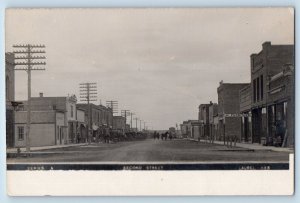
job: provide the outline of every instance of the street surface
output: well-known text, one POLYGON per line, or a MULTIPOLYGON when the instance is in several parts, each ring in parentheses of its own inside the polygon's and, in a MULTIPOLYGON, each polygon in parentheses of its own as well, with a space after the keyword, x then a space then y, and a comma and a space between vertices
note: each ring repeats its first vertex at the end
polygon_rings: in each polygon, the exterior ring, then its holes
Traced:
POLYGON ((148 140, 104 144, 104 143, 81 146, 77 146, 62 148, 44 150, 33 152, 31 157, 24 157, 8 158, 6 163, 53 162, 123 162, 179 162, 183 161, 188 162, 200 162, 237 161, 273 162, 288 162, 289 158, 289 153, 285 152, 277 152, 266 150, 250 150, 243 148, 230 148, 220 145, 205 143, 201 143, 188 140, 160 140, 146 139, 148 140))

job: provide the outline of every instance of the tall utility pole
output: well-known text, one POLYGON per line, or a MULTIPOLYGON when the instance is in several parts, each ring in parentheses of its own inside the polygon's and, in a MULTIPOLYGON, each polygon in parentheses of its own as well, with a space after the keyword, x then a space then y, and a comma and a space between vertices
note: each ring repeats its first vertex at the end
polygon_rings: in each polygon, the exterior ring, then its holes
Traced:
POLYGON ((146 130, 145 127, 146 122, 144 122, 144 130, 146 130))
POLYGON ((140 131, 142 131, 142 127, 141 126, 142 120, 140 120, 140 131))
POLYGON ((27 115, 26 136, 26 151, 30 153, 30 137, 31 115, 31 71, 40 70, 45 70, 45 68, 42 68, 38 67, 34 68, 34 66, 39 65, 46 65, 46 61, 41 61, 42 59, 46 59, 46 57, 41 55, 37 56, 36 54, 45 54, 45 45, 37 45, 27 44, 23 45, 13 45, 13 48, 17 48, 18 49, 13 52, 15 55, 15 60, 19 61, 15 61, 14 65, 24 66, 22 67, 13 69, 16 70, 23 70, 27 71, 28 77, 28 94, 27 115))
POLYGON ((136 133, 138 131, 137 120, 138 122, 139 118, 134 118, 134 119, 136 122, 136 133))
POLYGON ((133 117, 132 116, 136 114, 132 112, 130 114, 131 119, 130 124, 131 129, 133 129, 132 123, 133 117))
MULTIPOLYGON (((118 113, 118 101, 114 101, 112 100, 110 101, 106 101, 106 106, 110 108, 111 108, 112 112, 112 116, 115 116, 113 115, 118 113)), ((112 122, 112 127, 114 130, 114 122, 112 122)))
POLYGON ((116 101, 110 100, 112 101, 106 101, 106 106, 112 109, 112 113, 114 114, 118 113, 118 101, 116 101))
POLYGON ((127 116, 131 115, 130 114, 130 110, 121 110, 121 116, 125 117, 125 125, 127 122, 127 116))
POLYGON ((91 130, 92 132, 91 123, 91 113, 90 102, 93 101, 97 101, 97 83, 93 82, 88 82, 84 83, 80 83, 79 85, 80 91, 80 101, 87 102, 88 108, 88 142, 91 143, 91 130))

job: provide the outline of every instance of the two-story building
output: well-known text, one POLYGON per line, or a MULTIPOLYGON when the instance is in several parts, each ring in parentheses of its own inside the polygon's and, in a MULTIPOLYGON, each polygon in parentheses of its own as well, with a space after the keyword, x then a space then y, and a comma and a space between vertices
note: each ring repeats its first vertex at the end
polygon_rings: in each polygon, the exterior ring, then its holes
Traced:
MULTIPOLYGON (((65 121, 65 111, 56 109, 46 109, 42 110, 31 110, 31 122, 30 129, 29 146, 32 147, 46 146, 57 145, 61 145, 65 143, 67 133, 67 127, 65 121)), ((27 111, 21 110, 15 112, 15 132, 14 136, 15 142, 15 147, 26 147, 26 135, 27 111)))
POLYGON ((262 50, 258 53, 250 55, 251 63, 251 86, 252 102, 251 106, 252 120, 252 142, 266 144, 269 133, 268 122, 268 113, 272 110, 267 109, 269 84, 271 77, 277 74, 282 71, 282 66, 285 64, 294 64, 294 45, 272 45, 271 42, 266 42, 262 44, 262 50))
POLYGON ((87 135, 88 131, 87 126, 87 118, 88 120, 86 113, 85 114, 85 109, 81 109, 81 108, 77 106, 76 109, 76 116, 77 126, 76 124, 77 133, 76 135, 77 143, 83 143, 88 142, 88 138, 87 135))
MULTIPOLYGON (((77 107, 84 110, 87 118, 87 129, 89 129, 90 136, 95 140, 99 139, 100 137, 104 135, 105 131, 109 130, 107 129, 112 129, 113 125, 113 117, 111 108, 106 107, 102 105, 97 105, 92 103, 88 104, 83 103, 79 103, 78 105, 77 103, 77 107)), ((87 132, 87 137, 88 135, 88 130, 87 132)))
POLYGON ((283 65, 282 71, 272 76, 269 81, 268 84, 269 89, 267 94, 268 100, 267 104, 268 112, 268 133, 267 140, 266 144, 271 145, 275 145, 285 147, 293 147, 295 138, 295 131, 294 127, 295 123, 295 89, 295 85, 294 78, 295 80, 294 69, 294 65, 290 64, 283 65))
POLYGON ((210 104, 200 104, 199 107, 198 115, 198 119, 200 123, 200 138, 204 139, 208 139, 209 135, 209 108, 210 104))
POLYGON ((217 117, 218 113, 218 104, 211 102, 210 103, 208 109, 209 107, 209 140, 212 142, 217 139, 218 125, 218 119, 214 119, 217 117))
POLYGON ((251 110, 251 100, 252 96, 251 89, 251 83, 240 90, 239 97, 240 103, 240 107, 241 121, 242 125, 241 130, 241 142, 252 143, 252 129, 251 110))
MULTIPOLYGON (((65 144, 76 143, 77 141, 76 137, 77 133, 76 109, 76 104, 77 100, 75 95, 63 97, 44 97, 43 93, 40 93, 39 97, 31 97, 31 110, 34 112, 53 111, 57 111, 64 112, 64 127, 63 131, 62 136, 57 143, 61 144, 65 144)), ((24 105, 24 109, 22 110, 26 111, 27 109, 27 101, 21 101, 24 105)))
POLYGON ((250 83, 224 83, 221 81, 219 86, 217 90, 218 94, 218 102, 219 132, 219 136, 224 142, 230 140, 241 141, 241 119, 242 115, 240 113, 240 101, 239 96, 240 90, 246 87, 250 83))

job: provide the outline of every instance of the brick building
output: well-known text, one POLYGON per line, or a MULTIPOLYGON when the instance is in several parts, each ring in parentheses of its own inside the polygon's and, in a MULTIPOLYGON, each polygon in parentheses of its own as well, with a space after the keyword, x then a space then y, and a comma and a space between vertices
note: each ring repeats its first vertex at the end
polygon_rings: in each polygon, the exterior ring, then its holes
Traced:
POLYGON ((96 105, 91 103, 89 104, 84 104, 80 103, 82 104, 77 104, 77 107, 84 110, 87 118, 87 125, 90 125, 90 130, 91 135, 94 139, 98 139, 101 136, 103 136, 105 130, 110 129, 112 129, 113 125, 113 117, 111 109, 102 105, 96 105), (88 123, 88 118, 89 112, 90 110, 90 119, 88 123))
POLYGON ((198 119, 200 123, 200 137, 203 139, 207 139, 209 136, 209 108, 210 104, 200 104, 199 107, 198 119))
POLYGON ((267 112, 268 120, 268 133, 267 140, 266 144, 271 145, 275 145, 285 147, 294 147, 295 133, 294 127, 295 123, 295 96, 294 98, 295 93, 294 88, 295 88, 294 77, 295 79, 294 70, 294 66, 290 64, 287 64, 283 67, 282 71, 276 74, 271 77, 268 84, 269 88, 267 101, 268 114, 267 112))
POLYGON ((126 121, 125 117, 121 116, 113 116, 113 129, 118 131, 124 133, 126 128, 126 121))
POLYGON ((251 81, 252 103, 251 105, 252 121, 253 128, 252 133, 252 142, 266 144, 266 139, 269 133, 268 122, 268 114, 269 110, 267 110, 268 96, 267 92, 269 88, 268 86, 271 77, 277 74, 282 71, 282 66, 285 64, 294 64, 294 45, 272 45, 271 42, 266 42, 262 44, 262 49, 259 53, 250 55, 251 63, 251 81))
POLYGON ((244 83, 223 83, 223 81, 221 81, 219 86, 217 90, 218 94, 218 111, 219 123, 218 127, 219 127, 218 137, 220 137, 223 141, 235 139, 238 141, 242 140, 241 139, 241 124, 240 105, 239 94, 240 90, 250 84, 244 83))
POLYGON ((5 53, 5 89, 6 109, 6 143, 7 147, 13 147, 14 145, 14 111, 15 107, 14 103, 15 99, 15 74, 14 67, 15 69, 14 60, 14 54, 12 53, 5 53))
POLYGON ((213 141, 216 140, 217 136, 218 128, 218 122, 215 122, 219 120, 214 119, 217 117, 218 113, 218 104, 211 102, 210 101, 209 108, 209 140, 213 141))
POLYGON ((252 129, 251 110, 251 101, 252 95, 251 88, 251 84, 250 84, 241 89, 239 94, 240 106, 241 121, 242 125, 241 132, 241 142, 247 142, 252 143, 252 129))

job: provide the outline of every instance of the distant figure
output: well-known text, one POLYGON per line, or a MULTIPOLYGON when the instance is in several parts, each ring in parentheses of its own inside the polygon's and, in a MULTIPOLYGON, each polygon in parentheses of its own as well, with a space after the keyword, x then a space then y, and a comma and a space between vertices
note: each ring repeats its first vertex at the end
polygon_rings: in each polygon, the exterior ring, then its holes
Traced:
POLYGON ((166 132, 161 135, 162 139, 163 140, 167 140, 168 134, 168 132, 166 132))
POLYGON ((159 132, 158 134, 155 130, 153 137, 154 135, 154 139, 159 139, 159 132))
POLYGON ((110 134, 108 129, 105 129, 104 142, 105 143, 109 143, 109 138, 110 134))
POLYGON ((77 134, 77 143, 80 143, 80 135, 78 131, 77 134))

